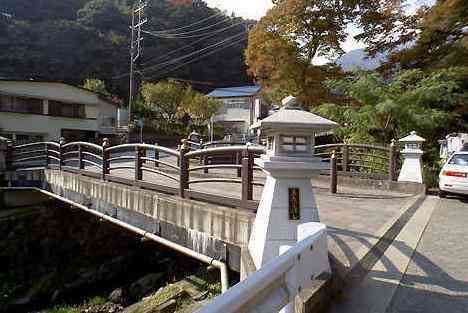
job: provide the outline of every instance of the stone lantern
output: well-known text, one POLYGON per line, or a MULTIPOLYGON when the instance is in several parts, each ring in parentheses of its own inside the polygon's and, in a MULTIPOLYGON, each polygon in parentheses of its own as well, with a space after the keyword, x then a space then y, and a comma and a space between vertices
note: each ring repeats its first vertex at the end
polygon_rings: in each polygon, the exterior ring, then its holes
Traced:
POLYGON ((399 140, 400 143, 404 144, 404 148, 401 153, 404 159, 401 171, 397 181, 410 182, 423 183, 422 167, 421 158, 424 153, 422 149, 422 145, 426 140, 418 135, 414 130, 407 136, 399 140))
POLYGON ((262 168, 267 175, 264 188, 249 242, 248 248, 257 269, 278 255, 281 246, 293 246, 297 241, 297 227, 301 224, 311 222, 319 222, 319 216, 311 181, 313 173, 321 169, 327 169, 329 165, 314 156, 315 133, 326 131, 338 127, 337 123, 303 110, 298 104, 296 98, 291 96, 283 99, 283 108, 274 114, 254 125, 254 129, 258 128, 267 140, 267 149, 265 154, 255 160, 255 164, 262 168))

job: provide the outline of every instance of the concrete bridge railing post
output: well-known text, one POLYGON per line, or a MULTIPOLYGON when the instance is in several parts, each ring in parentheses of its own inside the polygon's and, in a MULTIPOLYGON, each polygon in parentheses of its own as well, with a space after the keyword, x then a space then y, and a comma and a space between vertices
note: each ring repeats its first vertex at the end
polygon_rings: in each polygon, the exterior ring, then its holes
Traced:
POLYGON ((190 150, 186 139, 183 139, 180 148, 180 156, 179 160, 180 166, 180 173, 179 184, 180 182, 179 191, 179 196, 182 198, 186 197, 185 196, 185 190, 189 188, 189 163, 186 155, 190 150))
MULTIPOLYGON (((202 158, 202 162, 203 166, 205 166, 209 165, 209 158, 207 156, 203 156, 202 158)), ((205 174, 208 174, 209 173, 209 169, 207 168, 205 168, 204 171, 205 174)))
POLYGON ((105 180, 107 174, 109 174, 109 160, 108 162, 109 157, 109 153, 106 149, 110 146, 108 137, 103 139, 102 148, 102 170, 101 175, 103 180, 105 180))
POLYGON ((335 194, 337 193, 337 180, 338 182, 337 175, 337 163, 335 151, 333 151, 330 160, 330 193, 335 194))
POLYGON ((138 146, 136 147, 135 148, 135 166, 134 170, 135 174, 135 180, 138 181, 143 179, 143 175, 142 166, 143 162, 142 158, 145 153, 144 149, 142 147, 138 146))
MULTIPOLYGON (((154 167, 157 167, 155 168, 159 167, 159 163, 157 161, 159 161, 160 158, 160 154, 158 150, 156 149, 155 148, 154 155, 154 159, 156 160, 158 160, 154 162, 154 167)), ((157 144, 155 141, 154 146, 158 146, 158 142, 157 144)))
POLYGON ((11 141, 6 138, 2 137, 0 137, 0 175, 7 170, 10 157, 9 158, 11 146, 11 141))
POLYGON ((342 155, 342 171, 347 172, 349 171, 349 147, 346 143, 345 145, 343 145, 341 149, 342 155))
POLYGON ((44 150, 45 156, 44 165, 47 170, 49 167, 49 157, 48 144, 46 143, 44 143, 44 150))
POLYGON ((240 162, 242 166, 241 170, 242 186, 242 203, 243 207, 247 207, 247 202, 253 199, 253 184, 252 186, 253 178, 253 160, 250 153, 246 149, 242 155, 241 162, 240 162))
POLYGON ((63 149, 63 145, 67 144, 66 143, 66 141, 64 137, 61 137, 59 140, 59 169, 62 170, 62 166, 63 168, 65 158, 63 149))
MULTIPOLYGON (((238 165, 242 165, 242 161, 244 157, 244 153, 242 152, 237 152, 235 156, 235 164, 238 165)), ((241 167, 240 170, 238 167, 237 172, 237 177, 241 177, 242 175, 242 171, 241 167)))
POLYGON ((77 146, 78 152, 78 161, 79 169, 81 170, 85 168, 83 158, 83 151, 82 151, 83 149, 81 145, 82 144, 78 144, 78 148, 77 146))

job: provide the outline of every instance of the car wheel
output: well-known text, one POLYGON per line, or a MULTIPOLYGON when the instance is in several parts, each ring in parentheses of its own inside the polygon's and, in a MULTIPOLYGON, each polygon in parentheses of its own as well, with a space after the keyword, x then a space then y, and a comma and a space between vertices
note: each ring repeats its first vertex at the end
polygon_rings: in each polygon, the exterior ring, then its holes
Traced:
POLYGON ((446 198, 447 194, 445 191, 441 190, 440 189, 438 194, 440 198, 446 198))

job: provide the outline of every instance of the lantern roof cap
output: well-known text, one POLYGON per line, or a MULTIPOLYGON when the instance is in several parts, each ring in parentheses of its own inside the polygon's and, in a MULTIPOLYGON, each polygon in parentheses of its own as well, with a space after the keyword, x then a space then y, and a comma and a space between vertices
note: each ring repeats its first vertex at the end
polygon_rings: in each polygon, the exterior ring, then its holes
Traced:
POLYGON ((252 128, 284 129, 291 129, 298 130, 296 129, 323 130, 330 130, 339 126, 337 123, 312 113, 303 110, 296 98, 292 96, 289 96, 282 100, 283 107, 277 112, 253 125, 252 128))
POLYGON ((413 142, 423 142, 427 141, 423 138, 417 135, 416 131, 412 131, 409 135, 405 137, 400 139, 399 142, 408 142, 406 143, 413 142))

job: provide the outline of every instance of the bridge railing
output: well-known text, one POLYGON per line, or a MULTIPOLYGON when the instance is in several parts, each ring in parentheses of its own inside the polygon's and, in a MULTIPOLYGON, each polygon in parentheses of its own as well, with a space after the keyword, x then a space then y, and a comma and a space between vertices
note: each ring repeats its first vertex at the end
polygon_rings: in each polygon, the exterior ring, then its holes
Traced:
POLYGON ((329 272, 327 240, 325 225, 317 223, 307 223, 298 226, 298 243, 289 249, 283 254, 269 262, 245 280, 232 287, 196 313, 240 313, 277 312, 294 301, 295 297, 304 290, 313 288, 317 280, 325 278, 329 272))
POLYGON ((398 153, 393 142, 388 146, 358 144, 336 144, 320 145, 315 147, 315 155, 326 161, 330 160, 332 154, 335 153, 338 171, 346 173, 380 179, 387 179, 394 181, 396 178, 398 153))
POLYGON ((253 201, 253 186, 257 184, 254 180, 254 158, 264 152, 264 147, 249 145, 234 146, 210 148, 193 151, 182 148, 180 165, 181 171, 180 189, 182 198, 186 195, 208 201, 215 201, 220 200, 231 205, 255 210, 258 205, 257 201, 253 201), (241 184, 241 193, 240 197, 232 198, 224 198, 224 200, 217 195, 195 191, 189 187, 200 184, 208 184, 210 183, 218 183, 241 184), (230 177, 223 175, 220 177, 195 177, 195 173, 202 171, 205 175, 211 170, 218 170, 216 169, 229 170, 234 170, 235 174, 230 177))
POLYGON ((10 151, 7 151, 7 167, 10 168, 18 169, 34 167, 42 167, 47 166, 50 164, 54 164, 59 165, 61 160, 60 151, 60 144, 55 142, 39 142, 35 143, 32 143, 14 146, 10 151))
MULTIPOLYGON (((255 210, 259 204, 254 198, 254 186, 262 186, 264 182, 260 168, 254 166, 254 159, 265 152, 265 147, 251 144, 243 145, 236 145, 217 143, 217 147, 206 148, 203 143, 195 147, 193 142, 184 140, 178 149, 172 149, 153 144, 127 144, 111 146, 105 138, 102 145, 85 142, 42 142, 13 146, 7 152, 6 164, 9 169, 27 170, 32 167, 45 167, 56 168, 114 182, 122 183, 198 200, 229 206, 255 210), (205 191, 220 183, 241 184, 240 194, 235 194, 225 187, 223 195, 205 191)), ((374 178, 396 180, 396 163, 397 153, 393 145, 386 147, 381 146, 336 144, 316 146, 316 156, 327 160, 335 150, 338 171, 374 178)))

